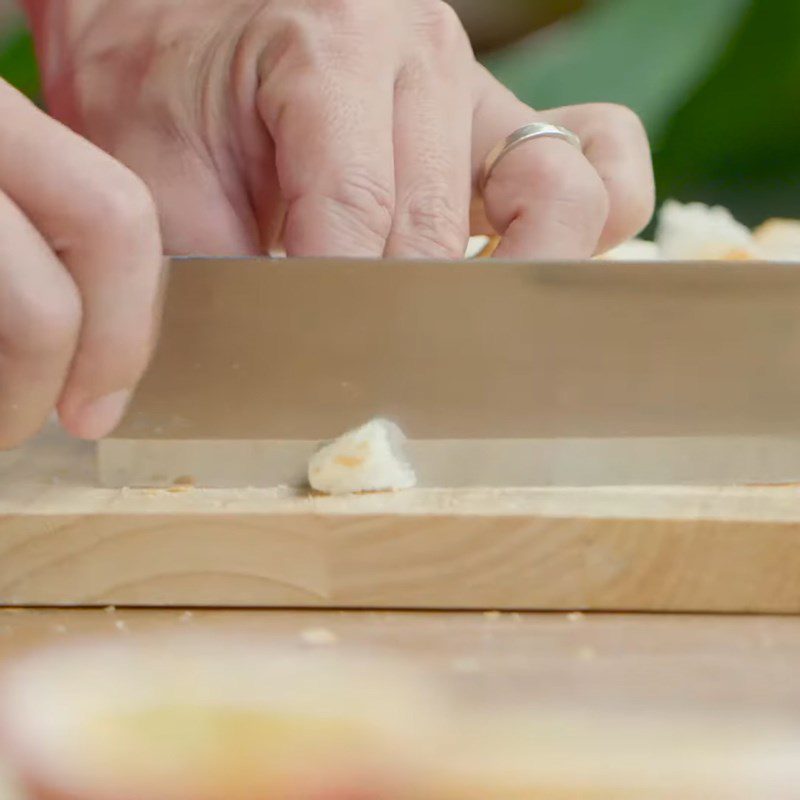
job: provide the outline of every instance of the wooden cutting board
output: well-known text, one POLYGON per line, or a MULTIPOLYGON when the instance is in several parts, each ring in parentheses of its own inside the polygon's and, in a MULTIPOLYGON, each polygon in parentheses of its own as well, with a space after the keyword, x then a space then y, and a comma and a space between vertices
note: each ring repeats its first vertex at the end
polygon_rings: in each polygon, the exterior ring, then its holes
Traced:
POLYGON ((69 441, 51 429, 26 449, 0 456, 0 605, 81 605, 398 608, 751 612, 800 613, 800 487, 720 488, 623 488, 430 491, 338 498, 311 497, 284 490, 200 490, 185 486, 169 490, 112 490, 95 488, 92 446, 69 441))

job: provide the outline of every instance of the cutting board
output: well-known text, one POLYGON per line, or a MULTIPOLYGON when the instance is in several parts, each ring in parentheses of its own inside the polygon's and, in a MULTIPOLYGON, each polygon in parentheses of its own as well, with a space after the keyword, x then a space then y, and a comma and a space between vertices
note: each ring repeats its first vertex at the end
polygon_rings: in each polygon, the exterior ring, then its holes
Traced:
POLYGON ((52 428, 27 448, 0 456, 0 605, 95 605, 170 606, 663 611, 800 613, 800 487, 512 489, 504 490, 424 490, 343 498, 315 497, 287 490, 202 490, 186 487, 163 490, 113 490, 96 488, 92 446, 69 441, 52 428))

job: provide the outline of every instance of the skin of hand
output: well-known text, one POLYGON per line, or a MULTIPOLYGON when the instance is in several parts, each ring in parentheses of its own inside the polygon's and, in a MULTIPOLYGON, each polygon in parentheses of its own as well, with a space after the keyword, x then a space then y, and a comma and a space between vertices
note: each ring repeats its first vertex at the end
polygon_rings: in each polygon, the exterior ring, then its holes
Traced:
POLYGON ((162 269, 162 252, 156 207, 144 183, 126 167, 46 114, 10 86, 0 81, 0 449, 16 447, 39 430, 56 406, 64 426, 75 435, 92 439, 105 434, 116 424, 130 392, 146 366, 154 336, 162 269))
POLYGON ((28 0, 51 112, 133 170, 149 187, 157 203, 166 248, 170 253, 253 254, 265 252, 280 237, 289 256, 461 257, 469 234, 495 232, 503 235, 497 258, 585 259, 638 233, 652 214, 654 195, 649 145, 641 123, 632 111, 615 105, 585 105, 538 112, 518 100, 476 62, 466 34, 451 7, 438 0, 28 0), (583 140, 583 153, 561 140, 542 139, 522 145, 500 161, 480 196, 480 176, 487 153, 517 127, 537 120, 572 128, 583 140))

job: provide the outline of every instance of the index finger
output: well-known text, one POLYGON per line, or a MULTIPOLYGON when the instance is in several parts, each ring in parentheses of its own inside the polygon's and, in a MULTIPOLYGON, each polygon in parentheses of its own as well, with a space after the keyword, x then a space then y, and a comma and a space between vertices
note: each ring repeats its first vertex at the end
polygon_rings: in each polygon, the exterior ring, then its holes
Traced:
POLYGON ((110 432, 122 414, 128 396, 147 365, 155 333, 162 260, 158 222, 154 204, 141 181, 111 157, 37 109, 33 104, 8 86, 0 85, 0 170, 0 186, 33 223, 71 273, 80 293, 83 317, 77 349, 58 405, 62 420, 73 434, 93 439, 110 432))

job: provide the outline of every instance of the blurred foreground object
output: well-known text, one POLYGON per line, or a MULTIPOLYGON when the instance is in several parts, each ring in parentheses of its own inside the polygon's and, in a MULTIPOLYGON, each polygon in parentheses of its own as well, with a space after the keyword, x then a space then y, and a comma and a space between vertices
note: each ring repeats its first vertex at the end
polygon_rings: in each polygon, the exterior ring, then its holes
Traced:
POLYGON ((412 668, 402 659, 370 658, 336 645, 327 651, 282 650, 227 636, 208 638, 155 636, 91 642, 40 651, 18 661, 4 677, 0 698, 3 744, 29 790, 28 800, 375 800, 701 800, 792 799, 798 784, 800 736, 797 723, 743 709, 722 717, 653 704, 624 715, 618 710, 513 703, 489 707, 481 703, 480 678, 473 678, 471 692, 451 675, 447 682, 412 668))
POLYGON ((455 740, 448 749, 450 757, 438 783, 428 796, 437 800, 752 800, 759 798, 783 800, 796 797, 798 771, 796 754, 800 741, 799 734, 765 719, 763 724, 741 724, 741 719, 697 719, 688 714, 644 709, 636 716, 558 712, 551 709, 525 714, 518 710, 492 718, 480 717, 463 720, 455 740))
POLYGON ((434 710, 423 685, 401 666, 354 655, 285 652, 224 636, 213 639, 161 638, 92 643, 43 651, 17 663, 7 674, 0 697, 0 716, 4 745, 32 798, 79 798, 85 800, 242 800, 257 798, 303 800, 393 798, 407 797, 424 773, 431 737, 426 721, 434 710))
POLYGON ((15 777, 9 769, 0 761, 0 800, 26 800, 18 783, 15 777))

